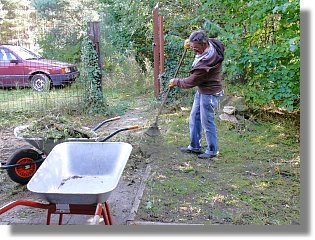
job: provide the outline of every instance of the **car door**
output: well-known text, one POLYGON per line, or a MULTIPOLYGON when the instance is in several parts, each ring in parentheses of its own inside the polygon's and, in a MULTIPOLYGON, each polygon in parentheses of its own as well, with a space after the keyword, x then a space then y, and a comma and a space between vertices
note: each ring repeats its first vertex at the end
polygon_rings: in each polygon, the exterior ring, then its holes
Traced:
POLYGON ((3 48, 0 48, 0 88, 2 85, 2 87, 7 85, 6 78, 7 80, 7 66, 5 65, 6 61, 6 56, 3 48))
POLYGON ((28 84, 25 77, 24 69, 24 65, 23 61, 13 54, 13 52, 6 48, 0 48, 0 86, 7 87, 25 86, 28 84))

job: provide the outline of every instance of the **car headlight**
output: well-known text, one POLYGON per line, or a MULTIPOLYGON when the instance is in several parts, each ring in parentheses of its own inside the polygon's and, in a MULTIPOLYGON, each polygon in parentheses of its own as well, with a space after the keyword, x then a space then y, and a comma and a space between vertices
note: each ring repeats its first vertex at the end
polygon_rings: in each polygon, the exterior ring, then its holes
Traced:
POLYGON ((66 68, 62 68, 61 71, 63 74, 70 73, 71 71, 72 70, 68 67, 64 67, 66 68))

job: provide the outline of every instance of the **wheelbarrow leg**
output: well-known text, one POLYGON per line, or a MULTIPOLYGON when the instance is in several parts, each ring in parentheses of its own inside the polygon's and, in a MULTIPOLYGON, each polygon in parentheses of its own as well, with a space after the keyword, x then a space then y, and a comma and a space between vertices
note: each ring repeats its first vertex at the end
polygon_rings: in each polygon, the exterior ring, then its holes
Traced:
POLYGON ((49 204, 49 208, 48 206, 47 211, 48 209, 47 214, 47 218, 46 225, 50 225, 51 221, 51 214, 55 213, 56 211, 56 205, 54 204, 49 204))
POLYGON ((102 214, 104 220, 104 224, 106 225, 110 224, 108 222, 108 218, 106 214, 106 212, 102 203, 101 215, 102 214))
MULTIPOLYGON (((55 213, 55 209, 48 209, 47 218, 47 220, 46 225, 50 225, 51 219, 51 214, 54 213, 55 213)), ((59 215, 59 218, 58 225, 62 225, 63 215, 61 212, 59 215)))
POLYGON ((58 225, 62 225, 63 215, 61 212, 59 215, 59 220, 58 225))
POLYGON ((105 206, 106 214, 108 217, 109 225, 112 225, 112 217, 110 212, 109 207, 107 203, 108 202, 105 202, 105 206))
POLYGON ((112 225, 112 219, 109 210, 109 208, 106 202, 104 203, 99 203, 96 208, 95 215, 94 220, 93 218, 93 223, 96 224, 97 224, 98 221, 101 215, 103 215, 102 216, 104 220, 104 224, 107 225, 112 225))
POLYGON ((51 215, 51 211, 52 210, 48 209, 47 216, 46 225, 50 225, 51 215))

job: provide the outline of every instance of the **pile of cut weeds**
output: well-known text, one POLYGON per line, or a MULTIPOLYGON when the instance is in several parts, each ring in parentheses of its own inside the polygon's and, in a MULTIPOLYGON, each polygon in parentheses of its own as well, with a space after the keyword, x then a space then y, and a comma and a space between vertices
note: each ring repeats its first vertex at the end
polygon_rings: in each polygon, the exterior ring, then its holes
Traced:
POLYGON ((63 116, 53 115, 47 115, 43 117, 25 124, 25 128, 21 129, 20 136, 26 138, 35 138, 52 139, 56 140, 60 139, 75 138, 90 138, 95 137, 95 132, 88 128, 84 127, 77 123, 63 116))

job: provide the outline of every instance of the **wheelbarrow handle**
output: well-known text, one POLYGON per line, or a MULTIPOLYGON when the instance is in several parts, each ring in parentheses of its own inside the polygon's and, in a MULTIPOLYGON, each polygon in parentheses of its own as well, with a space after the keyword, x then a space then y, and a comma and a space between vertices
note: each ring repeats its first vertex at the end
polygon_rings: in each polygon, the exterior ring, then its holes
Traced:
POLYGON ((131 130, 139 128, 139 125, 133 125, 135 126, 131 126, 127 128, 127 130, 131 130))
POLYGON ((106 123, 112 121, 119 120, 120 118, 120 116, 119 116, 105 120, 104 121, 100 123, 92 129, 92 131, 96 131, 97 130, 106 123))
POLYGON ((34 160, 34 162, 30 163, 22 163, 14 164, 0 163, 0 169, 8 169, 18 167, 24 166, 28 166, 34 164, 38 164, 44 162, 45 159, 43 158, 39 158, 41 159, 34 160))
POLYGON ((106 141, 118 133, 124 131, 131 130, 139 128, 139 126, 137 125, 133 125, 135 126, 132 126, 124 128, 119 129, 112 133, 110 135, 103 139, 98 142, 104 142, 106 141))

